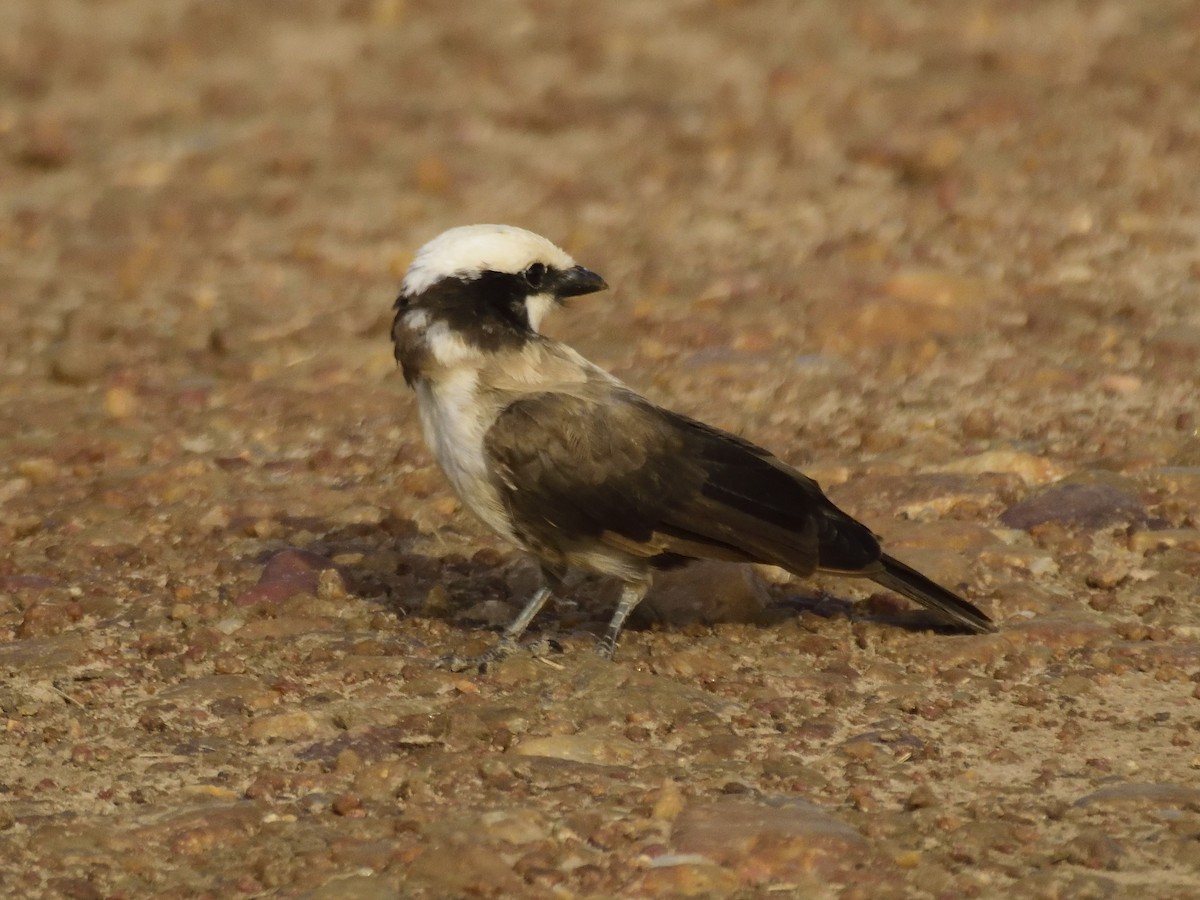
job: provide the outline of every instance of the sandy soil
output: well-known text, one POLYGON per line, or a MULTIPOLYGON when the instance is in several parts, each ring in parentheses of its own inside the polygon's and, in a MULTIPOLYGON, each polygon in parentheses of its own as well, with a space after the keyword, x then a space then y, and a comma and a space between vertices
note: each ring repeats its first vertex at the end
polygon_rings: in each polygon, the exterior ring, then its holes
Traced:
POLYGON ((1194 897, 1200 895, 1200 165, 1200 16, 1193 2, 527 2, 151 0, 8 0, 0 13, 0 883, 11 897, 931 897, 1194 897), (614 286, 559 315, 547 328, 661 402, 747 435, 807 469, 905 558, 961 589, 1003 624, 995 637, 941 635, 898 600, 834 578, 797 584, 751 570, 706 569, 668 583, 608 664, 590 652, 612 602, 605 586, 585 581, 541 616, 532 633, 562 648, 520 655, 483 676, 437 670, 438 656, 482 650, 530 590, 530 568, 463 515, 427 456, 386 338, 391 299, 414 249, 445 227, 482 220, 522 224, 557 240, 614 286))

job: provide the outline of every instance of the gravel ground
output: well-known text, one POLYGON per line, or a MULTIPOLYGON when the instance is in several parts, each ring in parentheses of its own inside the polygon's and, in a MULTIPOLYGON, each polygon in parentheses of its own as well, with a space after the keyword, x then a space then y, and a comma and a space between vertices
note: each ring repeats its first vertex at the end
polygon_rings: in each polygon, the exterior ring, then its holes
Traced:
POLYGON ((0 9, 0 886, 11 897, 843 897, 1200 897, 1200 102, 1200 15, 1194 2, 824 2, 471 3, 424 0, 8 0, 0 9), (480 221, 520 224, 552 237, 614 286, 552 319, 547 328, 662 403, 744 434, 805 468, 904 558, 963 591, 1003 626, 992 636, 943 635, 898 599, 840 579, 789 582, 774 571, 705 566, 666 580, 609 664, 590 652, 611 608, 611 588, 585 579, 531 629, 544 646, 478 676, 435 669, 438 656, 482 650, 531 589, 531 568, 465 516, 430 463, 386 337, 392 296, 415 248, 445 227, 480 221))

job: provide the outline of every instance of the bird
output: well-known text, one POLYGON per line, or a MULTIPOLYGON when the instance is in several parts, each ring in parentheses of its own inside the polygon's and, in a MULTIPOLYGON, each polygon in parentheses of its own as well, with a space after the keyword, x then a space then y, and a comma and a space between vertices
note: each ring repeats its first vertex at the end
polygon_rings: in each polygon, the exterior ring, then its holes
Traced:
POLYGON ((866 579, 927 607, 960 632, 985 633, 997 630, 991 619, 973 604, 883 551, 876 534, 828 500, 817 482, 746 439, 655 404, 565 344, 539 332, 545 316, 571 299, 608 289, 606 281, 545 237, 511 225, 477 224, 451 228, 420 246, 402 280, 391 331, 396 359, 408 386, 414 390, 425 442, 462 503, 501 538, 532 555, 540 565, 543 581, 491 650, 476 658, 454 658, 459 669, 478 663, 480 670, 515 651, 526 628, 573 569, 620 580, 621 596, 597 650, 611 660, 626 619, 644 597, 656 573, 702 559, 775 565, 801 578, 819 572, 866 579))

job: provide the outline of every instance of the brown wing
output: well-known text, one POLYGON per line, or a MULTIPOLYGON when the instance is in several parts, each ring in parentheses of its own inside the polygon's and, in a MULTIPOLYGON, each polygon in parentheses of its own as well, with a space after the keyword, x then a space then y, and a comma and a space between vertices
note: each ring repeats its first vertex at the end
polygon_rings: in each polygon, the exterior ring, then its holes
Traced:
POLYGON ((629 391, 607 387, 595 397, 540 392, 514 402, 499 416, 486 437, 486 450, 498 465, 497 485, 518 530, 535 544, 570 551, 584 541, 598 541, 620 550, 651 558, 661 555, 768 562, 805 576, 816 569, 867 574, 879 569, 880 547, 868 529, 836 508, 812 481, 746 440, 656 407, 629 391))

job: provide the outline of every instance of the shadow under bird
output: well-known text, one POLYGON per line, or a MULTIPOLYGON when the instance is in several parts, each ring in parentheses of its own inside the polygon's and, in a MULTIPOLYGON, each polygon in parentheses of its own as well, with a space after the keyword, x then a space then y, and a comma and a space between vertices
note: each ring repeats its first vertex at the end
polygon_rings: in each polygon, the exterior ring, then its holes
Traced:
POLYGON ((872 531, 828 501, 817 483, 747 440, 655 405, 569 347, 538 332, 543 316, 569 298, 605 290, 605 281, 548 240, 527 230, 501 225, 474 225, 449 229, 420 248, 403 281, 392 330, 396 356, 408 385, 415 390, 426 443, 463 503, 491 529, 537 558, 545 580, 490 652, 468 663, 483 665, 508 653, 571 568, 614 577, 624 583, 621 597, 599 648, 611 658, 625 620, 646 594, 655 572, 700 558, 775 565, 801 577, 820 572, 866 578, 931 609, 960 630, 983 633, 996 630, 991 620, 971 603, 884 552, 872 531))

